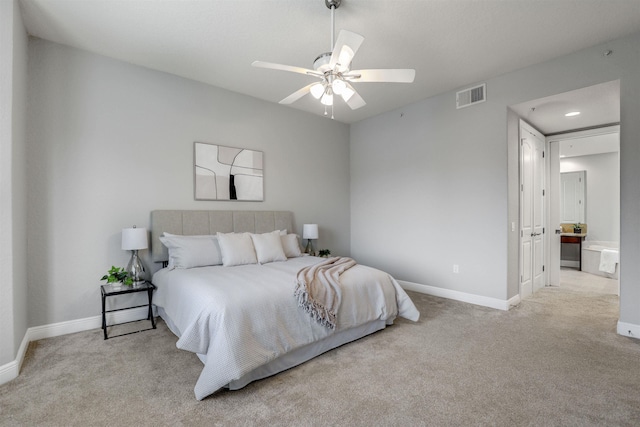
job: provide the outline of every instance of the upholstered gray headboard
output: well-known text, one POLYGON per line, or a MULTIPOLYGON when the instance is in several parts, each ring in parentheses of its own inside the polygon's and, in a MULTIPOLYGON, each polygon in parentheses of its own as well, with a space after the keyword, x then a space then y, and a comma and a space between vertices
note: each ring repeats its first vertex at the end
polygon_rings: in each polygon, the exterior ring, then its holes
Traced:
POLYGON ((264 233, 276 230, 282 230, 286 229, 290 232, 295 232, 292 212, 286 211, 232 211, 210 210, 156 210, 151 212, 151 255, 154 262, 168 261, 168 252, 166 247, 160 242, 159 238, 163 232, 182 235, 201 235, 234 232, 264 233))

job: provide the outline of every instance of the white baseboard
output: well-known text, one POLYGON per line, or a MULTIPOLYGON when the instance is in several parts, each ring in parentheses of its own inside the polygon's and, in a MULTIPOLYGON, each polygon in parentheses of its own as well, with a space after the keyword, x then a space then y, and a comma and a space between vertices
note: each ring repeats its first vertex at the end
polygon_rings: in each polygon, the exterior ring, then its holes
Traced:
MULTIPOLYGON (((398 280, 398 282, 404 289, 435 296, 469 303, 507 311, 511 308, 519 304, 521 300, 519 294, 506 301, 502 300, 465 293, 436 287, 398 280)), ((631 338, 640 339, 640 325, 621 322, 619 321, 617 325, 617 334, 631 338)))
MULTIPOLYGON (((29 328, 26 332, 19 349, 15 360, 4 365, 0 366, 0 385, 8 382, 16 378, 19 374, 29 343, 33 341, 84 331, 101 328, 102 324, 102 315, 96 316, 29 328)), ((108 325, 146 319, 148 311, 147 307, 140 307, 135 309, 119 311, 107 314, 106 320, 108 325)))
POLYGON ((521 302, 521 298, 519 294, 518 294, 507 301, 508 305, 508 309, 512 309, 511 308, 516 306, 521 302))
POLYGON ((458 291, 404 281, 398 280, 398 283, 405 289, 426 294, 478 305, 506 311, 510 309, 512 306, 517 305, 520 301, 519 295, 507 300, 502 300, 494 298, 476 295, 458 291))
POLYGON ((11 362, 4 365, 0 366, 0 385, 4 384, 14 379, 18 376, 19 370, 19 365, 16 359, 11 362))
POLYGON ((626 323, 618 321, 617 326, 617 334, 636 339, 640 339, 640 325, 626 323))

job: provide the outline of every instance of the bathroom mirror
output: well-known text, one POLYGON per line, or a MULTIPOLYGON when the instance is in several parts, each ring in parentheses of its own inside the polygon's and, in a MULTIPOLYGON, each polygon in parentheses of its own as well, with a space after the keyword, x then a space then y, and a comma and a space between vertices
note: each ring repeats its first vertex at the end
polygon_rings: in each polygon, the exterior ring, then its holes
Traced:
POLYGON ((567 172, 561 173, 561 189, 560 193, 561 201, 561 223, 586 223, 585 213, 586 211, 586 202, 585 198, 586 192, 586 171, 577 171, 573 172, 567 172))

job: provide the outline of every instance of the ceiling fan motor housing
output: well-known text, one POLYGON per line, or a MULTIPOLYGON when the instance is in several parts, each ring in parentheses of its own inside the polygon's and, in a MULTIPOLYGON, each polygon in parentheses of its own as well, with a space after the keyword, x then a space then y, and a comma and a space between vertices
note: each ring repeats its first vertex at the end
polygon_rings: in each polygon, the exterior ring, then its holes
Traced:
POLYGON ((326 52, 319 55, 314 61, 313 65, 313 69, 321 73, 325 73, 331 70, 329 65, 332 53, 333 52, 326 52))

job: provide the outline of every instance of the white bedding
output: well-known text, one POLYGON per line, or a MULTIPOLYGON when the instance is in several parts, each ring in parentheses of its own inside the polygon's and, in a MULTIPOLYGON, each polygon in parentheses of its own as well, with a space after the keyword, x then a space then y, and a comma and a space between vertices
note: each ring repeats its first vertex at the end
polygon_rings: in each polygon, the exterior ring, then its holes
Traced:
POLYGON ((200 400, 257 368, 291 351, 321 340, 334 333, 351 329, 375 320, 391 324, 397 315, 417 322, 419 313, 405 292, 390 275, 379 270, 359 265, 347 270, 340 278, 342 286, 342 302, 338 311, 337 327, 335 332, 318 324, 297 303, 294 293, 296 272, 323 259, 315 257, 299 257, 280 262, 229 267, 217 266, 186 269, 162 269, 153 276, 153 283, 158 287, 153 301, 171 320, 174 331, 179 337, 176 347, 202 355, 205 365, 194 389, 196 398, 200 400))

